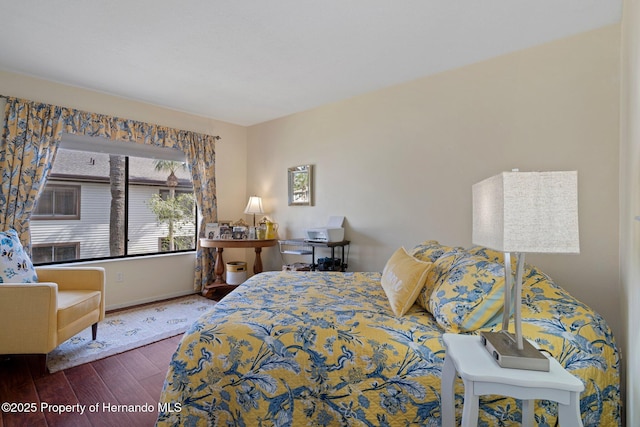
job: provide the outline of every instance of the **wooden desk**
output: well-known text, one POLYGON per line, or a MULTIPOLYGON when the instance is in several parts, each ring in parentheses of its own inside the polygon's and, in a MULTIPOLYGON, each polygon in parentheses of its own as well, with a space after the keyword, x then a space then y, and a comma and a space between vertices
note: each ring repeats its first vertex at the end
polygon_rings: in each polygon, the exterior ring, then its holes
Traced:
POLYGON ((261 256, 262 247, 266 247, 275 246, 277 239, 254 240, 242 239, 214 239, 200 238, 200 244, 202 248, 216 248, 216 257, 214 270, 215 278, 214 282, 206 285, 202 291, 204 297, 211 298, 215 292, 219 291, 226 293, 236 288, 237 285, 230 285, 225 282, 224 278, 225 266, 222 255, 224 248, 255 248, 255 259, 253 269, 254 275, 263 271, 261 256))

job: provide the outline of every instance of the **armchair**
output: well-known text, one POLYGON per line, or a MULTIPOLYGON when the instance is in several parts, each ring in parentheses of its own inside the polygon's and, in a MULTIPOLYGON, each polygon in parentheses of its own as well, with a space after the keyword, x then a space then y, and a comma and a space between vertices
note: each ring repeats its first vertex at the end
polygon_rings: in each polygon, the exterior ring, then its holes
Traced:
POLYGON ((41 372, 46 372, 46 358, 48 353, 68 339, 88 327, 92 325, 92 339, 96 339, 98 322, 104 318, 105 310, 104 294, 105 288, 105 270, 100 267, 36 267, 39 283, 0 284, 0 354, 12 355, 19 354, 38 354, 41 372))

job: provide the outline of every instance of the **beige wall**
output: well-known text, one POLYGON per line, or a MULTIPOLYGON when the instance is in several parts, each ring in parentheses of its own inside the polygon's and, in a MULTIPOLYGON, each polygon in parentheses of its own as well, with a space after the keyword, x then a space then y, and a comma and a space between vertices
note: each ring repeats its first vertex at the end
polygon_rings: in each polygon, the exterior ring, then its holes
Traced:
MULTIPOLYGON (((527 260, 538 265, 577 298, 596 309, 610 323, 623 354, 622 365, 639 359, 637 271, 632 274, 634 285, 628 311, 636 311, 625 320, 621 314, 619 217, 620 125, 620 26, 615 25, 358 97, 248 128, 248 193, 263 196, 268 213, 280 225, 281 237, 302 237, 304 228, 323 225, 331 214, 347 216, 346 237, 352 241, 349 260, 349 271, 380 271, 397 246, 411 246, 425 239, 436 239, 445 244, 466 246, 471 244, 471 185, 503 170, 578 170, 581 255, 530 255, 527 260), (287 206, 287 168, 301 164, 315 165, 315 205, 311 207, 287 206)), ((264 262, 268 268, 277 269, 282 262, 277 251, 267 250, 264 262)), ((637 365, 628 376, 635 394, 633 403, 638 403, 637 365)), ((629 180, 638 194, 638 166, 634 166, 629 180)), ((630 154, 622 159, 637 163, 638 141, 630 154)), ((634 210, 625 215, 640 215, 640 201, 636 195, 634 210)), ((638 260, 640 250, 636 242, 632 258, 638 260)), ((637 101, 634 97, 635 117, 638 113, 637 101)), ((637 119, 633 131, 639 134, 637 119)), ((621 232, 630 234, 628 225, 621 232)))
MULTIPOLYGON (((246 166, 247 149, 246 142, 246 128, 231 124, 95 92, 53 83, 15 74, 0 71, 0 95, 12 96, 99 113, 111 115, 198 132, 221 136, 221 140, 216 143, 216 179, 220 218, 239 219, 246 203, 246 166)), ((192 253, 184 255, 158 256, 120 260, 96 263, 105 267, 107 272, 106 304, 108 309, 127 306, 193 292, 194 257, 192 253), (120 272, 124 274, 124 282, 117 282, 115 275, 120 272)), ((236 259, 245 260, 245 250, 225 250, 226 260, 236 259)))
POLYGON ((621 281, 622 285, 621 300, 623 323, 626 327, 625 341, 627 349, 627 426, 640 426, 640 327, 640 261, 640 221, 634 218, 640 215, 640 119, 640 98, 638 92, 640 85, 640 57, 638 53, 640 49, 640 34, 638 30, 640 22, 640 8, 636 1, 626 0, 624 6, 622 41, 623 62, 622 70, 623 76, 621 96, 621 162, 620 185, 621 205, 620 214, 621 256, 621 281))
MULTIPOLYGON (((610 323, 616 333, 622 334, 619 299, 618 243, 619 81, 619 26, 613 26, 351 99, 248 128, 248 192, 264 196, 267 212, 279 223, 282 237, 302 237, 304 228, 323 225, 331 214, 347 216, 346 236, 352 241, 348 269, 380 271, 393 251, 401 245, 409 247, 425 239, 437 239, 443 243, 466 246, 471 244, 471 184, 505 170, 578 170, 581 255, 531 256, 527 260, 535 262, 577 297, 597 309, 610 323), (315 207, 287 206, 287 167, 306 163, 315 165, 315 207)), ((276 250, 266 253, 267 267, 278 268, 281 260, 276 250)))

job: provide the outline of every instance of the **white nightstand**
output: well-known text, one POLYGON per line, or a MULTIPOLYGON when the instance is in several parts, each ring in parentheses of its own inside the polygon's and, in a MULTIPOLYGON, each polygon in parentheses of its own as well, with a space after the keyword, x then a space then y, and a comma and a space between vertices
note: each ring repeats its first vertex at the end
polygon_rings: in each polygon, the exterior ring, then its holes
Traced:
POLYGON ((580 412, 579 398, 584 386, 580 380, 566 371, 555 359, 550 358, 550 372, 545 372, 503 368, 496 363, 484 347, 479 336, 450 334, 444 334, 443 338, 446 349, 446 353, 442 376, 441 396, 442 402, 442 427, 455 427, 454 386, 457 371, 463 381, 465 389, 462 422, 463 427, 477 426, 479 403, 479 396, 490 394, 508 396, 522 400, 522 426, 533 426, 533 399, 543 399, 558 402, 559 425, 563 427, 583 427, 580 412))

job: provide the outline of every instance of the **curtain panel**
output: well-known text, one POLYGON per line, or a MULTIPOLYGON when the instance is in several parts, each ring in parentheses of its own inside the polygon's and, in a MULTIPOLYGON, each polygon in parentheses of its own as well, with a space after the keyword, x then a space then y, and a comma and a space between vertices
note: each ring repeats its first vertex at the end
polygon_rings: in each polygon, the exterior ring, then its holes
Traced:
MULTIPOLYGON (((192 178, 196 200, 201 216, 200 238, 204 232, 204 224, 217 221, 217 206, 215 176, 215 143, 220 137, 171 128, 147 123, 24 100, 7 96, 0 163, 3 172, 0 199, 2 206, 0 217, 1 229, 15 228, 30 254, 31 243, 29 221, 37 196, 44 187, 63 133, 106 138, 114 141, 134 143, 177 149, 185 153, 192 178)), ((214 258, 210 251, 201 249, 198 239, 196 257, 196 271, 194 279, 194 291, 200 291, 203 285, 213 279, 214 258)))
MULTIPOLYGON (((200 237, 204 237, 205 223, 217 222, 217 196, 215 174, 215 149, 213 141, 209 138, 201 138, 205 135, 191 133, 182 138, 184 150, 189 162, 196 201, 200 212, 200 237)), ((208 283, 214 280, 215 255, 213 249, 201 247, 198 238, 197 245, 194 289, 199 292, 208 283)))
POLYGON ((5 108, 5 122, 0 143, 0 170, 2 170, 2 181, 0 185, 0 228, 3 232, 11 228, 16 230, 27 253, 31 256, 30 218, 36 199, 45 185, 61 138, 65 111, 60 107, 39 103, 22 101, 15 98, 8 98, 5 108))

